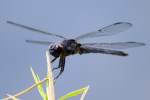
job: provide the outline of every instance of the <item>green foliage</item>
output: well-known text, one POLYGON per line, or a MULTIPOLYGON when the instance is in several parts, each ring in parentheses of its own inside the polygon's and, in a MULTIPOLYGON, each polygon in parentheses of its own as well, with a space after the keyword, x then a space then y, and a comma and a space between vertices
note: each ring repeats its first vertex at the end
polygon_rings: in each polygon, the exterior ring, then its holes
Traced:
MULTIPOLYGON (((27 93, 31 91, 32 89, 33 91, 33 88, 37 87, 39 93, 43 100, 57 100, 55 99, 54 84, 52 72, 51 65, 50 60, 51 62, 50 56, 48 51, 46 52, 47 62, 47 74, 45 78, 41 80, 40 79, 38 75, 39 74, 36 74, 34 70, 31 67, 31 71, 35 84, 34 84, 26 89, 24 89, 24 90, 20 92, 15 94, 16 95, 7 95, 8 97, 1 99, 4 100, 19 100, 18 97, 27 93), (43 87, 44 83, 46 86, 46 92, 45 92, 43 87), (46 81, 46 85, 45 83, 46 81)), ((80 100, 84 100, 84 98, 89 88, 89 86, 82 88, 71 92, 59 98, 58 100, 66 100, 76 96, 81 95, 81 96, 80 100)))
MULTIPOLYGON (((89 86, 82 88, 71 92, 59 98, 58 100, 66 100, 71 98, 75 96, 82 95, 81 98, 85 98, 84 97, 87 92, 89 88, 89 86)), ((37 86, 39 93, 43 99, 44 100, 48 100, 48 97, 44 90, 43 85, 44 84, 40 84, 37 86)), ((36 84, 40 82, 40 78, 39 77, 31 67, 31 69, 32 75, 36 84)), ((47 83, 46 88, 48 85, 47 83)), ((79 99, 82 100, 84 99, 79 99)))
POLYGON ((82 88, 71 92, 59 98, 58 100, 66 100, 75 96, 77 96, 81 94, 82 94, 81 99, 79 100, 83 100, 83 99, 89 88, 89 86, 82 88))
MULTIPOLYGON (((47 97, 47 96, 44 90, 43 85, 44 84, 40 84, 37 86, 39 93, 43 99, 44 100, 48 100, 47 97)), ((36 74, 34 70, 33 70, 31 66, 31 72, 33 77, 36 84, 40 82, 40 78, 39 78, 38 74, 36 74)))

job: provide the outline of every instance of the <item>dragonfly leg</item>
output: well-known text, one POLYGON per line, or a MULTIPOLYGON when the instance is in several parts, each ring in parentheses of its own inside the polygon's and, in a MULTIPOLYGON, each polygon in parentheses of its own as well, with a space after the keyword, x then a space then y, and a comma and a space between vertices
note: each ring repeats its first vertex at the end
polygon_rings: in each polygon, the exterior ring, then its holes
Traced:
POLYGON ((59 66, 57 67, 55 67, 51 70, 54 71, 58 69, 62 67, 59 66))
POLYGON ((62 67, 61 68, 61 69, 59 73, 54 79, 54 80, 58 79, 61 74, 62 74, 64 70, 64 66, 62 67))
MULTIPOLYGON (((55 67, 51 70, 54 71, 58 69, 62 67, 60 66, 56 67, 55 67)), ((56 58, 52 59, 51 63, 55 61, 58 57, 54 57, 56 58)))
POLYGON ((55 58, 51 60, 51 64, 52 63, 59 57, 55 57, 55 58))
POLYGON ((57 70, 55 69, 61 68, 59 73, 54 79, 54 80, 58 79, 61 74, 63 73, 65 65, 65 56, 62 56, 59 61, 59 66, 53 69, 53 70, 57 70))

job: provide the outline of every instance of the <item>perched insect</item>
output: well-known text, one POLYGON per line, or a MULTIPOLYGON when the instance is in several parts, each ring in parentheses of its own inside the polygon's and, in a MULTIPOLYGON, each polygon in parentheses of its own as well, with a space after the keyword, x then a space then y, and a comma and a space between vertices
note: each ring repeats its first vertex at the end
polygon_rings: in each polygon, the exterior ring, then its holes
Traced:
POLYGON ((97 37, 104 36, 110 36, 124 31, 128 29, 132 26, 132 24, 127 22, 121 22, 115 23, 111 25, 104 27, 96 31, 91 32, 87 33, 84 34, 77 37, 73 39, 68 39, 60 35, 58 35, 51 33, 47 32, 37 29, 27 26, 10 21, 7 21, 7 23, 23 28, 33 31, 38 32, 43 34, 57 37, 62 39, 64 40, 60 43, 55 43, 47 41, 28 40, 26 40, 26 42, 31 43, 33 43, 45 45, 49 45, 49 53, 55 58, 50 62, 54 62, 58 57, 59 59, 59 63, 58 67, 53 68, 53 70, 59 69, 60 67, 60 71, 59 73, 54 79, 60 78, 58 77, 63 73, 65 65, 65 58, 68 56, 76 54, 84 54, 93 53, 108 54, 120 56, 127 56, 128 54, 122 51, 115 50, 113 49, 123 49, 127 48, 143 46, 145 45, 144 43, 136 42, 124 42, 106 43, 79 43, 78 41, 82 39, 97 37), (113 50, 111 50, 112 48, 113 50))

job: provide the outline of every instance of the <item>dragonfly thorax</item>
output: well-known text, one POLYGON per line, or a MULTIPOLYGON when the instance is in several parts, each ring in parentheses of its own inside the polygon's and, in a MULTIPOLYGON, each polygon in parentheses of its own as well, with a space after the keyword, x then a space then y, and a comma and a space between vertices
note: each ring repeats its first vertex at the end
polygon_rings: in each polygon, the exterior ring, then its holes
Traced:
POLYGON ((68 39, 70 40, 64 40, 62 43, 65 54, 68 55, 74 54, 78 52, 81 45, 81 44, 76 42, 76 40, 72 39, 68 39))

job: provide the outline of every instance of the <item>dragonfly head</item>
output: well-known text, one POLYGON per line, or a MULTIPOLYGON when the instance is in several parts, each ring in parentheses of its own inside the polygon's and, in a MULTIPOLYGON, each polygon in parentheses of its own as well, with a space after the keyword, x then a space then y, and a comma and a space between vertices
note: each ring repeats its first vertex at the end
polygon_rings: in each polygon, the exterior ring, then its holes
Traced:
POLYGON ((63 45, 62 47, 61 43, 53 43, 55 44, 51 44, 49 47, 49 51, 51 55, 55 57, 59 57, 62 51, 63 45))

